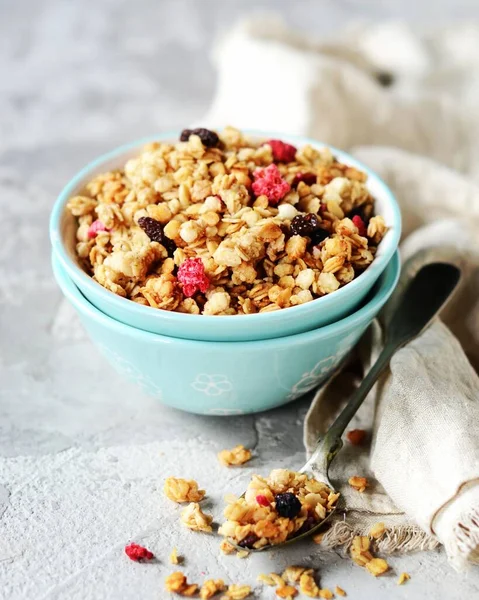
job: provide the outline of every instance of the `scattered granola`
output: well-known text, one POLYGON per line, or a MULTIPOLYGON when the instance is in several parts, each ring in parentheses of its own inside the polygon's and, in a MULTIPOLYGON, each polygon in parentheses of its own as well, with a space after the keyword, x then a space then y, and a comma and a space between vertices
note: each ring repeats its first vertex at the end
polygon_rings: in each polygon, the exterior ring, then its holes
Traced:
POLYGON ((252 456, 252 452, 248 449, 247 449, 242 445, 238 445, 230 450, 225 449, 218 453, 218 458, 221 463, 226 466, 234 466, 241 465, 245 463, 250 460, 252 456))
POLYGON ((212 532, 211 524, 213 517, 202 512, 199 504, 192 501, 181 513, 181 522, 194 531, 212 532))
POLYGON ((374 558, 366 564, 366 568, 372 575, 376 577, 381 575, 388 571, 389 567, 387 561, 381 558, 374 558))
POLYGON ((128 557, 133 561, 138 562, 143 562, 147 560, 150 560, 154 558, 154 554, 146 548, 135 543, 131 543, 124 548, 125 552, 128 557))
POLYGON ((164 492, 169 499, 177 503, 192 502, 196 502, 200 501, 205 497, 205 490, 199 490, 197 482, 193 480, 187 480, 179 478, 170 477, 166 479, 164 486, 164 492))
POLYGON ((66 208, 77 218, 77 254, 86 271, 106 289, 145 306, 191 314, 230 315, 268 312, 311 301, 346 285, 370 265, 387 228, 383 217, 374 214, 374 199, 366 186, 366 174, 337 161, 328 148, 317 150, 309 145, 299 148, 279 140, 250 139, 234 128, 227 127, 219 134, 204 128, 183 131, 177 143, 161 142, 149 144, 121 169, 97 175, 87 183, 81 194, 70 198, 66 208))
POLYGON ((368 485, 368 481, 365 477, 353 476, 354 477, 350 477, 348 481, 349 485, 361 493, 363 493, 368 485))
POLYGON ((348 441, 353 445, 361 445, 364 441, 366 437, 367 432, 365 430, 359 429, 355 429, 347 432, 346 436, 348 441))
POLYGON ((343 597, 347 595, 345 591, 345 590, 338 586, 336 586, 335 589, 335 594, 343 597))
POLYGON ((301 592, 307 596, 315 598, 319 597, 320 589, 317 585, 314 577, 314 573, 312 569, 308 569, 303 572, 300 577, 299 583, 301 592))
POLYGON ((176 546, 171 552, 169 558, 171 564, 173 564, 177 565, 182 563, 183 562, 183 558, 182 556, 178 556, 176 546))
POLYGON ((298 595, 298 590, 294 587, 290 585, 284 585, 286 586, 278 587, 276 590, 276 595, 281 598, 288 600, 298 595))
POLYGON ((409 574, 405 572, 401 573, 397 582, 398 585, 402 585, 411 578, 409 574))
POLYGON ((173 573, 166 577, 165 582, 165 589, 168 591, 173 592, 186 597, 191 597, 195 595, 198 589, 198 584, 188 584, 186 576, 181 572, 178 571, 173 573))
POLYGON ((386 530, 385 525, 383 522, 377 522, 371 529, 368 535, 375 539, 379 539, 384 534, 386 530))
POLYGON ((242 558, 247 558, 249 555, 251 553, 246 550, 241 550, 236 553, 237 558, 244 559, 242 558))
POLYGON ((334 596, 330 589, 326 588, 319 590, 319 597, 328 600, 330 600, 335 597, 334 596))
POLYGON ((370 551, 370 547, 371 543, 369 538, 366 536, 355 536, 351 546, 351 555, 354 562, 360 566, 365 567, 372 574, 376 577, 386 572, 389 568, 388 563, 383 559, 373 557, 370 551))
POLYGON ((303 474, 283 469, 275 469, 266 479, 254 474, 244 495, 240 499, 232 498, 224 512, 226 520, 219 530, 220 534, 234 541, 234 543, 245 548, 261 548, 265 546, 279 544, 294 536, 307 532, 326 517, 335 507, 339 494, 334 492, 325 484, 303 474))
POLYGON ((251 587, 246 585, 237 584, 233 584, 228 587, 226 594, 221 599, 228 600, 242 600, 247 597, 251 595, 251 587))
POLYGON ((220 549, 223 553, 228 555, 236 552, 236 548, 226 540, 223 540, 220 545, 220 549))
POLYGON ((312 539, 313 539, 314 543, 319 544, 321 544, 325 534, 325 532, 321 532, 315 535, 314 535, 312 539))
POLYGON ((205 583, 201 586, 199 595, 202 600, 207 600, 211 598, 218 593, 224 591, 225 587, 224 581, 222 579, 218 579, 214 580, 213 579, 203 582, 205 583))

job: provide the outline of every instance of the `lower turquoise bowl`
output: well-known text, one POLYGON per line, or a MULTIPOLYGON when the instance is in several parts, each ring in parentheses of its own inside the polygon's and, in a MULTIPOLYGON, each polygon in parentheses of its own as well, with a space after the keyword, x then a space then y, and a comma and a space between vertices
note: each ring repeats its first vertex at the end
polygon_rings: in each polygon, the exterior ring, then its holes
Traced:
POLYGON ((222 342, 194 341, 154 334, 123 324, 104 314, 86 299, 68 276, 56 258, 52 257, 54 275, 65 296, 75 308, 92 340, 119 373, 165 404, 189 412, 210 415, 240 415, 272 409, 295 399, 318 386, 330 376, 352 348, 389 298, 397 283, 400 269, 397 251, 362 307, 351 315, 333 324, 303 333, 279 338, 246 342, 222 342))

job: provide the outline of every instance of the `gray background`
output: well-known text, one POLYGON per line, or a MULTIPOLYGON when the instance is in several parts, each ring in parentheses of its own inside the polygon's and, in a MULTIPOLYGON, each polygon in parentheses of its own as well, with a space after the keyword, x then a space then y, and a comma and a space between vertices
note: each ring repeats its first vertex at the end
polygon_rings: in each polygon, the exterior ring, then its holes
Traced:
MULTIPOLYGON (((202 117, 213 95, 216 74, 208 58, 213 40, 240 17, 261 9, 278 10, 292 26, 318 36, 332 36, 347 23, 359 19, 405 18, 422 27, 433 27, 453 20, 479 17, 478 0, 395 1, 311 0, 282 1, 184 0, 138 0, 129 2, 110 0, 0 0, 0 344, 0 457, 38 456, 61 452, 73 448, 91 449, 133 443, 201 438, 213 440, 217 449, 239 442, 255 446, 263 468, 289 456, 297 462, 302 459, 301 424, 308 403, 304 401, 262 416, 220 421, 178 413, 156 404, 118 379, 88 342, 77 322, 62 319, 64 308, 50 273, 47 216, 56 194, 78 168, 102 152, 118 144, 165 129, 180 128, 202 117)), ((414 580, 400 589, 391 581, 379 584, 333 552, 322 557, 323 572, 327 572, 355 598, 470 598, 479 593, 479 574, 475 572, 466 577, 454 574, 439 553, 394 559, 396 571, 409 570, 414 580)), ((19 598, 29 596, 18 587, 8 588, 10 563, 0 555, 0 597, 19 598)), ((131 597, 113 577, 102 593, 84 591, 83 597, 131 597)), ((0 516, 7 505, 9 484, 0 473, 0 516)), ((237 566, 247 580, 252 563, 247 561, 237 566)), ((292 551, 287 560, 301 560, 303 549, 292 551)), ((44 595, 48 597, 71 597, 67 586, 59 596, 44 595)), ((153 588, 147 598, 161 597, 153 588)))

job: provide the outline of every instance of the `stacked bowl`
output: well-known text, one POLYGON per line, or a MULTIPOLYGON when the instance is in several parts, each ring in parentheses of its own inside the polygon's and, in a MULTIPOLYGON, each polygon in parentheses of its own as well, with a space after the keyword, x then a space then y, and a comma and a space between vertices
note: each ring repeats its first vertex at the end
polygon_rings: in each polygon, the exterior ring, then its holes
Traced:
MULTIPOLYGON (((145 306, 116 295, 101 286, 82 269, 76 254, 76 220, 65 207, 69 199, 83 191, 87 182, 100 173, 122 168, 127 160, 136 156, 146 142, 178 140, 178 132, 139 141, 102 156, 79 172, 62 191, 53 208, 50 223, 53 272, 62 292, 77 311, 92 340, 118 372, 163 403, 190 412, 212 415, 239 415, 271 409, 295 399, 321 384, 332 374, 356 343, 393 292, 400 270, 397 249, 401 227, 400 211, 391 191, 377 175, 347 154, 332 147, 333 154, 342 162, 368 173, 368 190, 375 198, 376 212, 384 217, 388 229, 370 266, 352 281, 334 292, 306 303, 276 311, 246 315, 214 316, 178 313, 145 306)), ((249 133, 265 139, 279 138, 296 145, 308 144, 317 148, 324 148, 324 144, 306 138, 262 132, 249 133)))

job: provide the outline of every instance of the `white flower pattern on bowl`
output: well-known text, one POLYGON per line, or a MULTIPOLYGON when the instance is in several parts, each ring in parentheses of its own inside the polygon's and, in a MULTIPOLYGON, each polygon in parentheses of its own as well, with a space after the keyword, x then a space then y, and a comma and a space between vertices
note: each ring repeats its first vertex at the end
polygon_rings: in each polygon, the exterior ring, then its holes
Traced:
POLYGON ((202 373, 197 376, 195 380, 191 385, 192 388, 209 396, 218 396, 232 391, 233 387, 227 376, 223 375, 202 373))
POLYGON ((124 358, 111 350, 106 345, 100 345, 100 350, 109 361, 116 369, 119 372, 131 381, 137 384, 144 392, 153 396, 161 400, 163 395, 162 391, 152 379, 145 375, 137 368, 124 358))
POLYGON ((354 345, 357 338, 357 333, 355 332, 344 338, 339 345, 337 352, 332 356, 322 359, 316 363, 312 370, 303 374, 301 378, 291 389, 288 400, 293 400, 302 396, 316 387, 319 387, 326 379, 332 375, 334 370, 341 362, 354 345))

